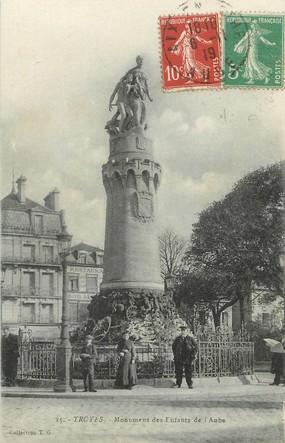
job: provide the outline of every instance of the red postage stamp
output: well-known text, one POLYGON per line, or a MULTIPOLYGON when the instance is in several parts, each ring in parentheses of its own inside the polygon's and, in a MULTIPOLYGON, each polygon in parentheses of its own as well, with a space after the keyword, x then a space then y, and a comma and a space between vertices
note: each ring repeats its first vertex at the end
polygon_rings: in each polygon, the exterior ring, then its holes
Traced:
POLYGON ((160 17, 161 53, 162 65, 163 87, 165 90, 201 87, 216 87, 221 85, 221 59, 218 14, 197 14, 193 15, 169 16, 160 17))

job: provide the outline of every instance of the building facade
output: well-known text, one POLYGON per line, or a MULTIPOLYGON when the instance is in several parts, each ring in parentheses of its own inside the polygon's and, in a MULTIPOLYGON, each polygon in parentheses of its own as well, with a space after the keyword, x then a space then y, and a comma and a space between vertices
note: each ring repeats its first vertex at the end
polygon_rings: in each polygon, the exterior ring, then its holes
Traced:
MULTIPOLYGON (((32 330, 32 338, 45 339, 59 338, 62 312, 62 267, 60 258, 61 246, 58 236, 63 233, 65 226, 64 212, 59 210, 59 192, 56 188, 45 197, 43 205, 26 198, 25 191, 26 178, 22 176, 17 180, 17 191, 13 188, 12 192, 1 201, 2 210, 1 264, 2 274, 1 292, 2 296, 2 326, 8 325, 15 333, 24 328, 32 330)), ((70 326, 71 330, 78 326, 89 317, 87 307, 92 297, 98 293, 103 277, 103 249, 81 243, 72 247, 67 259, 69 314, 70 326)))
MULTIPOLYGON (((244 303, 245 305, 245 324, 252 322, 256 322, 264 327, 281 329, 284 321, 284 301, 282 297, 278 296, 269 302, 264 301, 264 297, 262 295, 258 295, 262 292, 260 289, 252 292, 249 297, 246 298, 244 303)), ((233 330, 239 330, 241 326, 240 313, 240 309, 238 301, 233 307, 233 330)))
POLYGON ((32 337, 43 338, 52 338, 59 337, 62 305, 62 269, 59 257, 60 249, 60 243, 58 237, 65 227, 64 212, 59 210, 59 190, 56 188, 45 197, 43 205, 26 198, 25 191, 26 178, 22 176, 17 181, 17 192, 13 186, 11 193, 2 199, 2 237, 1 241, 2 297, 2 326, 9 325, 15 332, 27 326, 32 332, 32 337))
POLYGON ((103 250, 99 248, 81 243, 71 248, 71 252, 67 259, 68 287, 69 313, 69 320, 71 329, 74 329, 88 319, 88 310, 87 308, 92 298, 93 297, 98 295, 100 289, 100 285, 103 279, 103 250))

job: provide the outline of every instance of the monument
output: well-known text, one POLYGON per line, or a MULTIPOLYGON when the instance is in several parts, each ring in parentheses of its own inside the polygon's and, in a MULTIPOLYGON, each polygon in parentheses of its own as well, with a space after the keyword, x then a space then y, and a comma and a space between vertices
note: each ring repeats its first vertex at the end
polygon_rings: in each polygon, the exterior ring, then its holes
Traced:
POLYGON ((100 295, 92 300, 89 309, 91 318, 101 319, 108 315, 112 320, 112 324, 117 324, 124 320, 128 321, 135 318, 144 319, 148 313, 162 315, 164 309, 169 311, 169 299, 163 292, 163 282, 160 275, 159 248, 158 234, 156 224, 157 194, 161 177, 161 167, 155 160, 152 140, 146 137, 147 123, 147 117, 146 100, 152 101, 149 90, 147 77, 142 68, 144 58, 139 55, 136 59, 136 66, 128 71, 116 85, 110 99, 109 107, 110 112, 115 105, 117 109, 111 120, 107 122, 106 129, 110 138, 110 153, 107 163, 103 165, 102 172, 103 182, 107 196, 104 261, 104 275, 100 290, 100 295))
POLYGON ((104 274, 101 289, 102 293, 114 290, 120 291, 128 289, 137 292, 144 289, 158 291, 163 290, 160 272, 158 241, 158 235, 156 227, 156 196, 160 182, 161 166, 154 160, 152 139, 146 138, 145 133, 147 125, 145 99, 152 100, 149 94, 146 75, 142 71, 143 57, 137 56, 137 66, 129 71, 117 85, 110 99, 110 110, 112 106, 112 101, 117 94, 117 111, 111 121, 107 123, 106 128, 110 135, 110 153, 108 161, 102 168, 103 182, 107 196, 104 260, 104 274))

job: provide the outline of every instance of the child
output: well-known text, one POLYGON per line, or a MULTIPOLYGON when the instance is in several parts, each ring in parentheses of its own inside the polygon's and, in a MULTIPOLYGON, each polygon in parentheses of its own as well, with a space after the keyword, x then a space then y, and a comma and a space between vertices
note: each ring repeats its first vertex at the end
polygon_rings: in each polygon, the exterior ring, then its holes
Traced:
POLYGON ((88 387, 90 392, 96 392, 94 385, 94 365, 97 354, 95 346, 92 343, 92 336, 86 335, 85 343, 82 349, 80 356, 82 363, 82 370, 84 385, 84 392, 88 392, 88 387))
POLYGON ((116 105, 118 109, 115 115, 112 120, 119 115, 121 116, 119 127, 119 132, 122 133, 123 131, 125 121, 127 116, 132 119, 133 113, 129 104, 128 99, 128 95, 132 87, 133 76, 130 72, 126 77, 117 84, 110 98, 109 105, 109 110, 111 111, 113 106, 112 101, 117 93, 117 98, 116 105))

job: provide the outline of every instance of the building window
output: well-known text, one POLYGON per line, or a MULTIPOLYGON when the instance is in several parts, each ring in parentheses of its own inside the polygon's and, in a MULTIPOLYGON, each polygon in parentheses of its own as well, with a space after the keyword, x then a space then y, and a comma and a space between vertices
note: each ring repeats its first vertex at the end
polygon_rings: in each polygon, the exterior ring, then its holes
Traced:
POLYGON ((80 302, 70 302, 69 305, 69 321, 72 323, 80 323, 78 324, 85 322, 88 318, 88 316, 89 312, 87 308, 89 304, 90 303, 80 302))
POLYGON ((270 314, 268 313, 262 313, 262 324, 265 325, 270 325, 270 314))
POLYGON ((79 253, 78 260, 79 264, 80 263, 86 264, 87 262, 87 253, 82 252, 84 253, 79 253))
POLYGON ((43 230, 43 217, 40 215, 35 215, 34 218, 34 224, 35 234, 42 234, 43 230))
POLYGON ((53 246, 49 246, 45 245, 42 247, 43 257, 42 256, 43 260, 46 263, 52 263, 53 261, 53 257, 54 253, 53 248, 54 250, 53 246))
POLYGON ((21 294, 26 296, 30 296, 35 295, 35 273, 33 272, 23 272, 22 279, 22 283, 21 294))
POLYGON ((35 323, 35 304, 33 303, 24 303, 22 306, 22 317, 21 322, 34 323, 35 323))
POLYGON ((78 291, 79 289, 79 276, 69 276, 68 285, 69 292, 70 291, 78 291))
POLYGON ((8 322, 17 322, 18 320, 18 308, 14 301, 8 300, 2 300, 2 321, 3 323, 8 322))
POLYGON ((41 295, 46 296, 52 296, 53 294, 53 288, 54 278, 54 274, 50 273, 42 273, 41 278, 41 295))
POLYGON ((89 304, 90 303, 86 303, 80 302, 79 305, 79 323, 82 323, 88 320, 88 316, 89 312, 87 308, 87 307, 89 304))
POLYGON ((103 256, 99 255, 97 255, 97 264, 99 265, 103 265, 103 256))
POLYGON ((228 312, 222 312, 221 321, 223 326, 228 326, 228 312))
POLYGON ((42 324, 43 323, 54 323, 54 305, 52 304, 46 304, 42 303, 41 306, 40 316, 42 324))
POLYGON ((78 303, 76 302, 70 302, 69 305, 69 321, 72 323, 77 323, 78 321, 78 303))
POLYGON ((97 276, 88 276, 87 274, 86 279, 86 288, 87 292, 93 292, 97 293, 98 291, 98 283, 97 276))
POLYGON ((35 245, 25 244, 24 244, 22 248, 22 257, 24 262, 34 262, 35 260, 35 245))
POLYGON ((13 244, 11 239, 6 239, 2 237, 1 250, 2 260, 6 258, 7 259, 13 259, 13 244))

